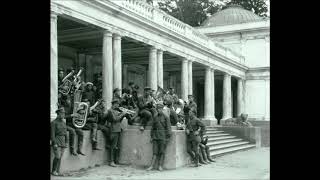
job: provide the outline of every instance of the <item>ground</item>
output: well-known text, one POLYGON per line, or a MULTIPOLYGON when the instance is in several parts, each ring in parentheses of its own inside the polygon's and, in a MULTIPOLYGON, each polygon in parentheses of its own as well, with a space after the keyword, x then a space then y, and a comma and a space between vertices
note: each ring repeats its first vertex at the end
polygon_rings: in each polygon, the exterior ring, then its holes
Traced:
POLYGON ((217 179, 221 180, 240 179, 248 179, 252 180, 269 179, 270 148, 257 148, 249 150, 238 152, 220 157, 215 158, 217 162, 199 167, 193 167, 189 166, 180 168, 173 170, 166 170, 162 172, 155 170, 148 172, 141 168, 133 167, 124 165, 116 168, 105 165, 81 171, 70 173, 68 177, 57 177, 51 176, 51 180, 60 180, 64 179, 69 180, 78 179, 85 180, 83 179, 92 180, 107 180, 130 179, 144 180, 149 179, 194 179, 217 179))

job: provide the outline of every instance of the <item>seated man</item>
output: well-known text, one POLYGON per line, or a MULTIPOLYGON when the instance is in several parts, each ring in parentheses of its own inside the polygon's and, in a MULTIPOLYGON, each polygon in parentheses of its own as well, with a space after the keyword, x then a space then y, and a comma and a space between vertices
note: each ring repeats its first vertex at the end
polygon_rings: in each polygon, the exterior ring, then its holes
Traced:
POLYGON ((149 87, 145 87, 144 91, 144 95, 139 97, 138 98, 139 115, 141 118, 141 125, 140 130, 144 130, 148 122, 152 122, 154 111, 156 111, 153 107, 153 103, 154 101, 152 97, 151 96, 151 88, 149 87))
POLYGON ((70 95, 67 95, 66 98, 67 98, 64 102, 63 100, 63 104, 66 114, 66 118, 67 130, 69 133, 70 150, 71 154, 75 156, 78 154, 85 155, 81 150, 83 143, 83 131, 79 128, 75 127, 72 122, 73 116, 73 112, 71 99, 70 95), (78 137, 78 141, 77 152, 75 151, 76 147, 75 140, 76 142, 76 133, 78 137))
POLYGON ((202 137, 201 140, 199 147, 201 149, 199 149, 200 151, 199 156, 200 154, 199 158, 200 157, 199 159, 200 163, 205 164, 211 163, 212 162, 216 162, 211 158, 210 153, 209 146, 206 145, 208 140, 208 139, 207 135, 206 137, 202 137))
MULTIPOLYGON (((81 129, 86 130, 90 130, 91 132, 91 138, 93 150, 102 150, 97 147, 98 146, 97 141, 97 136, 98 124, 97 113, 93 111, 88 110, 87 118, 85 126, 81 129)), ((83 99, 83 102, 87 103, 90 108, 90 103, 88 99, 83 99)))
POLYGON ((172 107, 173 105, 174 104, 170 103, 167 105, 170 111, 170 116, 169 116, 170 118, 171 126, 176 126, 178 122, 180 122, 176 112, 172 107))

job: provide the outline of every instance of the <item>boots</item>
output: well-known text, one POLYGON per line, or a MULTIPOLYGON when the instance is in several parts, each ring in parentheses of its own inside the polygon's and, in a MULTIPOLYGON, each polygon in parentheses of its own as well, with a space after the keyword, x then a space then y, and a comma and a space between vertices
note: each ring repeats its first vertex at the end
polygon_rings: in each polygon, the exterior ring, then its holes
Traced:
POLYGON ((147 168, 147 172, 148 171, 152 170, 155 164, 157 156, 156 158, 156 155, 153 155, 152 160, 150 167, 147 168))
POLYGON ((74 156, 77 156, 78 155, 75 151, 74 147, 70 147, 71 154, 74 156))
POLYGON ((115 148, 114 155, 114 160, 115 164, 120 165, 119 161, 120 157, 120 150, 118 147, 116 150, 115 148))
POLYGON ((165 156, 163 155, 165 154, 161 154, 159 160, 159 165, 158 169, 159 171, 163 171, 164 159, 165 156))
POLYGON ((83 138, 80 138, 79 136, 78 141, 78 148, 77 153, 84 156, 86 155, 81 151, 83 142, 83 138))
POLYGON ((199 154, 196 154, 195 157, 195 167, 198 167, 202 165, 200 164, 199 163, 199 154))
POLYGON ((209 148, 207 145, 205 149, 207 155, 207 159, 211 162, 215 162, 215 160, 211 158, 209 148))
POLYGON ((53 159, 52 168, 52 175, 58 176, 56 175, 58 175, 57 171, 58 161, 60 161, 56 158, 53 159))
POLYGON ((62 158, 58 159, 56 169, 57 174, 60 175, 61 175, 60 172, 61 159, 62 158))

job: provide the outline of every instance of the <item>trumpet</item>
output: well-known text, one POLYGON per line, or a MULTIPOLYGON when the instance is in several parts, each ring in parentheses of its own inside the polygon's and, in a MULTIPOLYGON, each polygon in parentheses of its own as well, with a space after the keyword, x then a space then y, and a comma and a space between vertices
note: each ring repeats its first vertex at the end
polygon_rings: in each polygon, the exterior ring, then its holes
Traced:
POLYGON ((129 114, 132 115, 136 114, 136 111, 134 111, 121 107, 117 108, 121 111, 129 114))

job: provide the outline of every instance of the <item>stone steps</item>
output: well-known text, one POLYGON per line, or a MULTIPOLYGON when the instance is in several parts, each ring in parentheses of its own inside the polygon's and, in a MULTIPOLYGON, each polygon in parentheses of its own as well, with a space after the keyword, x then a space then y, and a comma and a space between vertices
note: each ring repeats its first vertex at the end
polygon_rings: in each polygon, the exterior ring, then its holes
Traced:
POLYGON ((220 140, 209 142, 207 144, 209 147, 212 146, 223 144, 234 142, 244 141, 241 139, 228 139, 226 140, 220 140))
POLYGON ((217 150, 224 149, 237 146, 247 144, 248 144, 250 143, 246 141, 243 141, 239 142, 234 142, 223 144, 216 145, 214 146, 210 146, 210 148, 208 149, 213 150, 217 150))
POLYGON ((222 149, 220 150, 210 150, 210 155, 214 157, 216 157, 230 153, 236 152, 238 151, 247 150, 253 148, 255 148, 255 145, 249 144, 245 144, 247 145, 242 145, 234 147, 222 149))
POLYGON ((256 147, 255 144, 250 144, 250 142, 240 138, 227 133, 225 131, 219 130, 213 127, 206 127, 206 131, 205 136, 208 136, 208 141, 207 145, 209 146, 210 154, 211 156, 215 157, 239 151, 250 149, 256 147))

